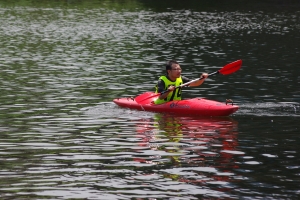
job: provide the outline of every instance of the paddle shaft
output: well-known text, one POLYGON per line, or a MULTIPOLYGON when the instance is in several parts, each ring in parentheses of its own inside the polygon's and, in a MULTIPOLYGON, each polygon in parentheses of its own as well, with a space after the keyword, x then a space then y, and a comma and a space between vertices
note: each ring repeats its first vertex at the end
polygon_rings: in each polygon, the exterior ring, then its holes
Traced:
MULTIPOLYGON (((177 88, 181 88, 195 82, 199 80, 203 79, 203 77, 199 78, 198 78, 190 81, 186 83, 179 86, 175 87, 175 90, 177 88)), ((217 74, 220 72, 218 71, 208 74, 208 76, 215 75, 213 74, 217 74)), ((168 90, 166 90, 162 92, 159 94, 161 95, 165 93, 170 91, 168 90)))

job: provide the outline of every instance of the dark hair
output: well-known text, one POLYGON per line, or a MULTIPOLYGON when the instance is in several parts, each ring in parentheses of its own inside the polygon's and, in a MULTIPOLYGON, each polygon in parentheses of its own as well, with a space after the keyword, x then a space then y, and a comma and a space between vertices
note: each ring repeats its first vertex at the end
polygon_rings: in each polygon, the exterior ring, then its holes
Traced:
POLYGON ((166 73, 167 71, 167 70, 171 70, 172 69, 172 65, 175 64, 180 64, 175 60, 171 60, 167 62, 166 65, 166 73))

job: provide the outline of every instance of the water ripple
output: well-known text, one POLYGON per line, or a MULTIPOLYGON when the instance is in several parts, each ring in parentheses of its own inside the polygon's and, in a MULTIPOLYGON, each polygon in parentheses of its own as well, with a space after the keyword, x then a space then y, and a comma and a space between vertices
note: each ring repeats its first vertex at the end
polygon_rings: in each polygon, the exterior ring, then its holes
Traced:
POLYGON ((164 199, 173 198, 180 199, 219 198, 237 199, 241 196, 248 198, 262 198, 272 194, 279 198, 292 198, 298 196, 299 177, 298 152, 299 113, 298 72, 298 52, 299 13, 270 12, 203 12, 188 10, 175 10, 163 12, 139 8, 132 11, 108 9, 98 9, 23 7, 0 7, 1 72, 0 123, 1 198, 28 198, 32 199, 49 198, 68 199, 72 198, 99 199, 158 198, 164 199), (191 78, 199 77, 201 72, 214 72, 227 63, 241 58, 245 61, 241 70, 231 76, 217 76, 209 78, 202 87, 190 89, 185 87, 185 98, 203 96, 222 101, 230 97, 236 99, 241 109, 231 118, 205 118, 176 116, 122 109, 112 103, 112 99, 121 96, 132 97, 142 92, 153 90, 157 79, 164 71, 164 61, 175 58, 183 65, 185 75, 191 78), (279 57, 284 64, 279 63, 279 57))

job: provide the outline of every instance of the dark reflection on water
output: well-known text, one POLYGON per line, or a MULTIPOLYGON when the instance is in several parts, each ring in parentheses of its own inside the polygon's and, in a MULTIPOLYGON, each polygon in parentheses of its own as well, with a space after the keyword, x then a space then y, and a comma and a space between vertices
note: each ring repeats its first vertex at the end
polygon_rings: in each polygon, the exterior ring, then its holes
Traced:
POLYGON ((252 187, 251 195, 257 197, 264 195, 277 199, 286 198, 298 199, 299 195, 299 180, 293 178, 299 176, 299 154, 298 156, 299 148, 299 128, 298 117, 286 119, 286 117, 263 117, 253 116, 252 118, 242 117, 238 119, 239 123, 239 149, 245 153, 245 156, 240 161, 238 173, 247 178, 243 182, 243 188, 237 189, 243 195, 249 195, 249 192, 244 187, 252 187))
POLYGON ((299 194, 299 109, 299 17, 298 4, 280 3, 281 7, 262 2, 259 12, 255 7, 235 9, 239 4, 224 3, 219 7, 213 2, 204 5, 192 0, 185 5, 188 9, 176 9, 179 2, 113 1, 96 1, 42 2, 24 1, 13 5, 9 2, 0 2, 0 53, 0 91, 0 197, 4 199, 76 199, 126 199, 130 198, 183 199, 211 198, 230 199, 251 199, 255 198, 284 199, 299 199, 299 194), (242 59, 243 65, 239 72, 226 76, 212 76, 199 88, 184 88, 184 98, 201 97, 222 101, 230 97, 240 108, 233 116, 224 118, 208 118, 175 116, 122 109, 112 103, 112 99, 123 96, 133 96, 153 89, 157 79, 163 72, 163 65, 166 60, 175 58, 182 64, 183 74, 191 78, 197 78, 201 72, 213 72, 230 62, 242 59))

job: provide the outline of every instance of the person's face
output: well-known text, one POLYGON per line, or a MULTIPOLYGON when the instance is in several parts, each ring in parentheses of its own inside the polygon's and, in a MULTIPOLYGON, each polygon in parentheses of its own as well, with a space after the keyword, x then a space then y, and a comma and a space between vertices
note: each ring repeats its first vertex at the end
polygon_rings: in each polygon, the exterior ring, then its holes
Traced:
POLYGON ((180 77, 181 76, 181 72, 182 70, 179 64, 172 64, 171 69, 172 70, 168 70, 169 72, 169 76, 171 79, 175 79, 180 77))

